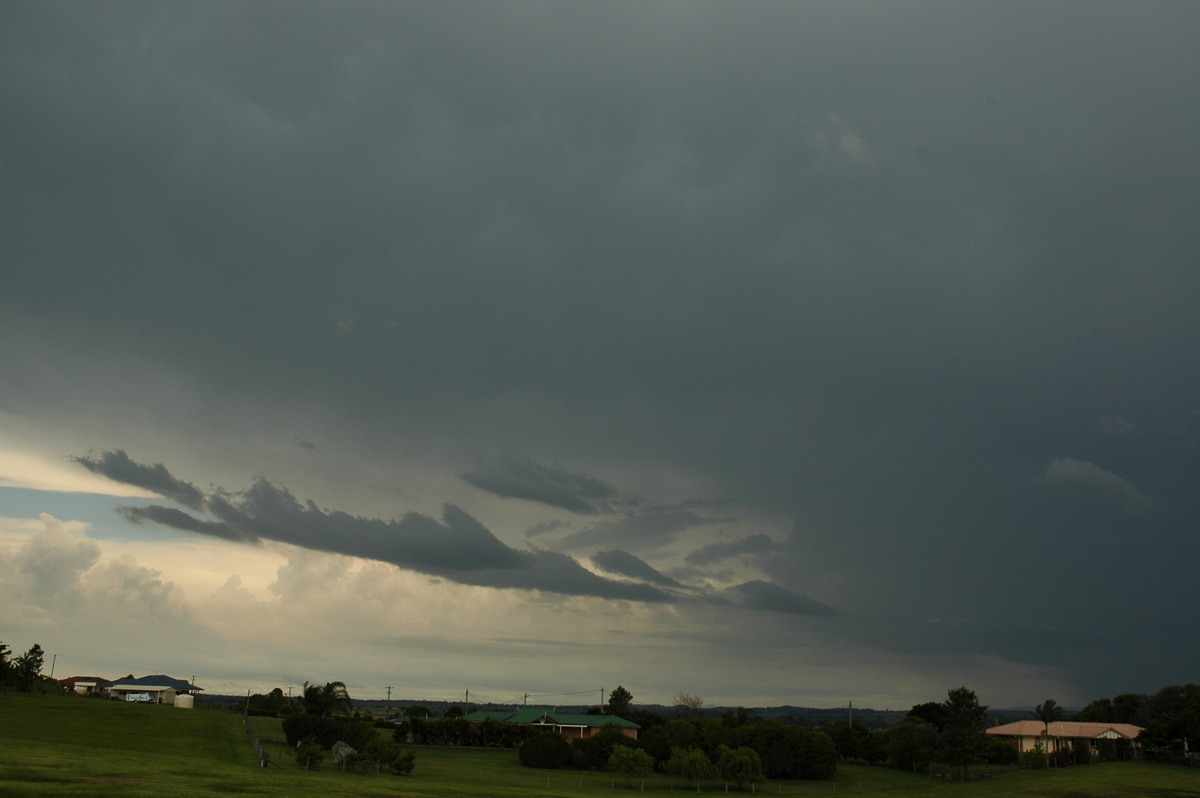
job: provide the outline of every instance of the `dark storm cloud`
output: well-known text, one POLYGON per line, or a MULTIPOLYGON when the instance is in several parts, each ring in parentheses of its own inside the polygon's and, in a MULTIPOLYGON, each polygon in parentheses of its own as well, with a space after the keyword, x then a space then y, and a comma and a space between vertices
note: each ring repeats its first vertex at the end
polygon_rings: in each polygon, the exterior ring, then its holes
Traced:
MULTIPOLYGON (((179 529, 246 543, 267 539, 318 550, 376 560, 466 584, 503 588, 535 589, 563 594, 643 601, 665 601, 669 597, 654 587, 604 579, 588 571, 567 555, 543 551, 517 551, 505 545, 474 518, 453 505, 445 506, 441 522, 413 512, 394 522, 320 509, 312 501, 301 503, 287 490, 259 477, 247 490, 235 493, 216 491, 203 497, 196 507, 220 519, 216 522, 202 520, 181 511, 160 506, 119 508, 123 516, 135 523, 152 522, 179 529)), ((91 470, 114 479, 143 479, 146 473, 156 474, 158 484, 179 484, 160 463, 152 469, 132 462, 123 452, 105 453, 94 459, 75 458, 91 470)))
POLYGON ((162 463, 147 465, 133 462, 123 450, 103 451, 98 457, 92 455, 73 457, 73 461, 93 472, 114 480, 146 489, 192 509, 201 509, 204 499, 204 493, 191 483, 174 478, 162 463))
POLYGON ((757 533, 738 540, 711 544, 688 554, 685 559, 689 563, 695 565, 703 565, 746 554, 759 554, 772 551, 777 548, 773 540, 765 534, 757 533))
POLYGON ((582 548, 604 545, 621 545, 629 548, 652 549, 668 544, 689 528, 712 523, 690 510, 671 507, 667 508, 655 508, 615 520, 598 523, 568 535, 561 541, 565 548, 582 548))
POLYGON ((592 477, 539 464, 526 456, 511 454, 498 458, 477 471, 462 474, 463 481, 501 497, 525 499, 583 514, 596 512, 595 501, 613 497, 616 491, 612 486, 592 477))
POLYGON ((642 560, 627 552, 615 549, 596 553, 591 555, 591 559, 604 570, 612 573, 667 587, 677 588, 684 587, 680 583, 661 573, 642 560))
POLYGON ((725 589, 720 595, 732 603, 754 609, 789 614, 811 616, 832 616, 836 614, 833 608, 787 589, 761 580, 754 580, 725 589))
POLYGON ((186 531, 193 532, 245 543, 257 543, 259 539, 255 536, 236 530, 221 522, 204 521, 177 509, 154 505, 147 506, 123 506, 117 508, 118 512, 132 523, 138 524, 153 523, 186 531))
MULTIPOLYGON (((533 470, 494 464, 470 473, 482 489, 578 511, 607 501, 538 463, 565 462, 623 485, 647 473, 733 497, 795 525, 793 537, 760 563, 778 585, 845 606, 846 634, 895 649, 936 639, 973 653, 994 654, 988 635, 940 637, 921 611, 894 618, 894 606, 953 606, 967 625, 1020 641, 1024 621, 996 618, 996 597, 1054 588, 1057 611, 1076 619, 1081 635, 1122 642, 1166 681, 1200 653, 1179 657, 1137 615, 1185 601, 1199 515, 1197 434, 1200 261, 1200 159, 1197 154, 1200 5, 1183 3, 1007 4, 721 4, 351 4, 8 4, 2 23, 5 288, 0 294, 0 409, 107 431, 109 419, 203 437, 244 416, 275 417, 280 408, 319 407, 380 460, 419 439, 448 452, 528 451, 533 470), (1114 584, 1131 601, 1109 613, 1095 613, 1094 596, 1114 584), (155 390, 162 377, 185 382, 191 402, 155 390)), ((637 551, 684 543, 704 520, 679 508, 580 528, 565 545, 637 551)), ((384 526, 283 502, 280 512, 300 525, 344 524, 369 540, 384 526)), ((1084 655, 1054 662, 1102 695, 1122 692, 1084 655)), ((430 535, 481 541, 487 557, 525 561, 448 522, 412 520, 430 535)), ((1029 634, 1028 658, 1047 662, 1045 642, 1029 634)))

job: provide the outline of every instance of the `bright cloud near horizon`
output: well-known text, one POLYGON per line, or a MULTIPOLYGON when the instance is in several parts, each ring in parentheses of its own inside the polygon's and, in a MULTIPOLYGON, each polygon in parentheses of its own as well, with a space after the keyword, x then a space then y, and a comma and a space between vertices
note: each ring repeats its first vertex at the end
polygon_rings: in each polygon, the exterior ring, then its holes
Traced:
POLYGON ((56 676, 168 672, 223 693, 341 679, 356 697, 483 698, 576 694, 624 685, 638 702, 665 703, 685 691, 718 705, 912 706, 967 684, 990 706, 1068 704, 1193 681, 1200 641, 1194 585, 1200 523, 1200 231, 1199 107, 1199 8, 1185 4, 738 4, 657 1, 630 5, 523 2, 414 4, 40 3, 0 11, 5 120, 0 361, 0 640, 20 652, 36 641, 55 657, 56 676))

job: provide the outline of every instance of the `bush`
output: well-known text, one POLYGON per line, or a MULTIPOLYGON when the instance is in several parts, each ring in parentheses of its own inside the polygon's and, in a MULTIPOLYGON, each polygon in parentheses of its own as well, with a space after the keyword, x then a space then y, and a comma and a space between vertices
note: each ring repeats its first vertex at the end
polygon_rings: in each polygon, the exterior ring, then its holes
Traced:
POLYGON ((1015 765, 1019 760, 1020 754, 1015 745, 1006 740, 995 737, 991 737, 989 744, 987 760, 989 764, 1004 765, 1015 765))
POLYGON ((398 755, 392 763, 392 767, 395 773, 399 775, 406 775, 411 773, 415 766, 415 755, 413 751, 404 751, 398 755))
POLYGON ((677 749, 673 750, 670 759, 665 763, 664 770, 668 774, 680 777, 686 782, 698 782, 715 777, 718 772, 701 748, 677 749))
POLYGON ((589 738, 578 738, 572 741, 571 745, 573 753, 570 761, 573 767, 585 768, 598 770, 607 768, 611 757, 616 748, 622 746, 634 748, 638 747, 636 742, 615 727, 607 726, 589 738))
POLYGON ((330 749, 339 740, 346 743, 357 750, 364 750, 377 736, 374 725, 367 721, 349 718, 326 718, 309 714, 297 714, 283 719, 282 727, 289 745, 294 747, 297 743, 312 736, 322 748, 330 749))
POLYGON ((609 770, 624 776, 626 780, 626 784, 631 786, 633 778, 646 776, 653 773, 653 758, 646 752, 626 746, 619 745, 614 747, 607 765, 609 770))
POLYGON ((338 741, 338 730, 330 719, 308 714, 296 714, 285 719, 281 724, 289 746, 295 747, 298 743, 311 739, 322 748, 330 748, 338 741))
POLYGON ((396 744, 383 738, 377 737, 366 745, 364 749, 354 756, 354 763, 378 771, 387 768, 400 775, 411 773, 414 768, 415 755, 412 751, 405 752, 396 744))
POLYGON ((552 769, 560 769, 566 766, 571 757, 572 751, 571 746, 562 735, 551 732, 545 732, 534 736, 524 742, 518 752, 520 762, 523 766, 530 767, 552 769))
POLYGON ((739 791, 746 783, 763 781, 761 758, 753 749, 746 747, 741 747, 735 750, 723 744, 718 749, 718 757, 716 765, 721 776, 727 781, 734 781, 739 791))
POLYGON ((296 749, 296 758, 297 764, 307 769, 319 769, 321 763, 324 757, 324 750, 314 737, 309 737, 302 742, 296 749))
POLYGON ((780 778, 814 780, 832 779, 836 772, 839 757, 835 745, 827 735, 820 731, 796 727, 785 727, 759 752, 762 759, 764 775, 769 778, 780 778))
POLYGON ((923 769, 932 762, 936 745, 936 729, 932 724, 915 717, 908 717, 885 732, 885 749, 888 759, 895 768, 906 770, 923 769))

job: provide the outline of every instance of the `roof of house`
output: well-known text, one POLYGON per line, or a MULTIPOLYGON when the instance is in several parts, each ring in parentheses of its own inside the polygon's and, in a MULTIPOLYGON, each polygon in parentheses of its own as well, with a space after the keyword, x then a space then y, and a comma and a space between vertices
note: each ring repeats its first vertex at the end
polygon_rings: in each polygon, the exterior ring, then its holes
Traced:
POLYGON ((160 674, 135 678, 124 678, 116 680, 112 683, 111 687, 119 689, 134 688, 152 688, 197 691, 203 690, 187 681, 160 674))
POLYGON ((489 718, 504 722, 527 725, 534 724, 548 724, 562 726, 600 727, 607 725, 629 728, 640 728, 639 724, 615 715, 605 715, 562 713, 553 708, 539 707, 521 707, 516 710, 482 710, 471 713, 465 716, 468 721, 481 722, 489 718))
POLYGON ((66 686, 74 686, 78 684, 101 686, 110 686, 112 682, 101 677, 83 676, 74 676, 59 680, 59 684, 66 686))
POLYGON ((1131 724, 1094 722, 1058 721, 1049 723, 1048 727, 1040 720, 1024 720, 986 729, 989 735, 1035 737, 1045 734, 1050 737, 1063 738, 1083 738, 1092 739, 1115 734, 1128 739, 1134 739, 1142 732, 1142 727, 1131 724))

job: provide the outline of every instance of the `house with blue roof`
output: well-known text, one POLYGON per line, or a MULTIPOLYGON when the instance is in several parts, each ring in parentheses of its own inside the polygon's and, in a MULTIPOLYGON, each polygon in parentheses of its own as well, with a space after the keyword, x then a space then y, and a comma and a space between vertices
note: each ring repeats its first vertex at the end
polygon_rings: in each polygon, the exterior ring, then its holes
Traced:
POLYGON ((179 701, 179 705, 190 706, 192 697, 202 689, 185 680, 159 674, 136 678, 130 677, 115 680, 108 688, 109 695, 120 700, 137 700, 129 697, 147 695, 150 703, 175 705, 180 696, 190 697, 183 701, 179 701))

